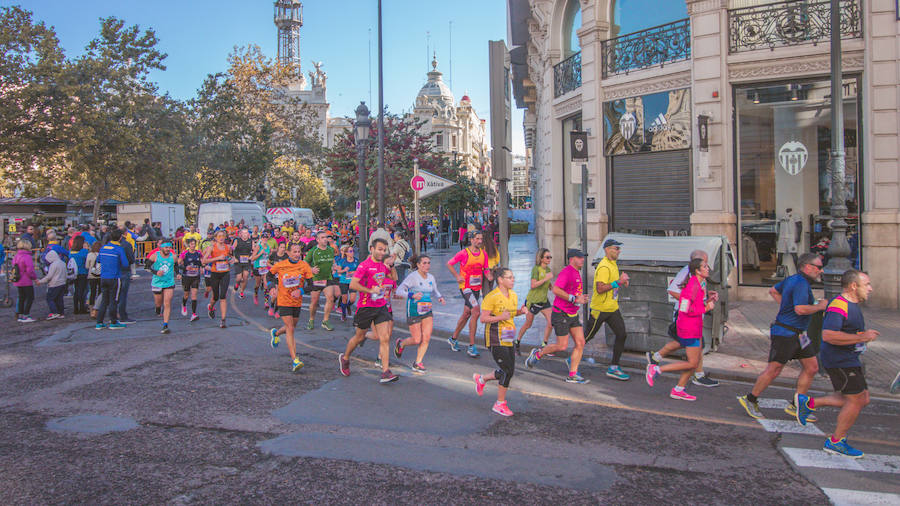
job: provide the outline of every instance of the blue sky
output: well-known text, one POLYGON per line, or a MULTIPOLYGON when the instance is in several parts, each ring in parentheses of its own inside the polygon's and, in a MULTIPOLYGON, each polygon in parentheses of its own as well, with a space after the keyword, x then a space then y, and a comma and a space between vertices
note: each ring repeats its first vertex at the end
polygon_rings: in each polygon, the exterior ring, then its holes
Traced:
MULTIPOLYGON (((227 56, 236 45, 258 44, 267 55, 274 57, 277 51, 273 1, 267 0, 156 0, 152 1, 116 0, 0 0, 2 6, 19 5, 33 12, 36 19, 53 26, 67 55, 76 57, 98 32, 99 18, 112 15, 143 28, 154 28, 160 41, 159 47, 167 53, 166 70, 152 75, 162 90, 179 99, 187 99, 193 96, 207 74, 225 70, 227 56)), ((435 51, 446 82, 450 81, 450 24, 452 20, 452 89, 457 101, 467 91, 480 118, 489 119, 489 105, 487 41, 506 38, 506 2, 502 0, 459 0, 452 2, 401 0, 385 0, 383 5, 384 61, 384 101, 389 110, 396 113, 410 109, 430 67, 426 46, 426 32, 430 32, 430 48, 435 51)), ((303 2, 304 25, 301 29, 301 56, 304 73, 312 69, 312 61, 323 61, 328 77, 328 95, 332 116, 352 115, 360 100, 365 100, 372 110, 377 110, 377 4, 375 0, 309 0, 303 2), (372 102, 369 101, 369 28, 372 42, 372 102)), ((513 110, 514 152, 523 153, 521 111, 513 110)))

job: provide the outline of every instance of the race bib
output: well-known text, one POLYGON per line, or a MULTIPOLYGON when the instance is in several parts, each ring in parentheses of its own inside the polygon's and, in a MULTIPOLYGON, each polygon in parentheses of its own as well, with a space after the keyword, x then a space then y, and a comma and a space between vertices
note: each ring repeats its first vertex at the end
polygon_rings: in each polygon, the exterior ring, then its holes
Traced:
POLYGON ((380 291, 374 294, 371 294, 371 298, 373 301, 376 300, 380 300, 384 298, 385 296, 383 287, 379 287, 380 291))
POLYGON ((298 276, 284 276, 282 279, 282 285, 286 288, 292 288, 299 287, 301 283, 299 274, 298 276))
POLYGON ((515 339, 515 328, 505 328, 500 330, 500 338, 501 344, 505 343, 512 344, 515 339))
POLYGON ((151 288, 152 292, 157 293, 161 293, 162 291, 162 287, 152 286, 151 288))
POLYGON ((854 351, 858 353, 862 353, 866 351, 867 347, 866 343, 856 343, 854 347, 854 351))
POLYGON ((211 270, 207 267, 205 268, 204 269, 204 276, 207 277, 211 277, 211 270))
POLYGON ((249 256, 247 255, 240 255, 239 260, 240 263, 248 263, 249 261, 249 256))
POLYGON ((423 315, 428 313, 432 311, 432 302, 418 302, 416 307, 418 315, 423 315))
POLYGON ((269 271, 268 267, 262 266, 258 268, 258 272, 260 275, 264 275, 268 273, 269 271))
POLYGON ((319 287, 323 287, 327 286, 327 280, 314 280, 313 282, 313 286, 319 287))
POLYGON ((268 260, 265 258, 263 257, 258 260, 258 265, 260 268, 267 267, 268 265, 268 260))
POLYGON ((160 267, 159 271, 161 271, 163 276, 169 272, 169 266, 168 264, 164 264, 160 267))
POLYGON ((480 287, 482 283, 482 276, 480 275, 473 275, 469 276, 469 285, 473 287, 480 287))
POLYGON ((682 299, 679 305, 679 311, 687 313, 689 311, 690 305, 690 301, 687 299, 682 299))
POLYGON ((186 276, 190 277, 194 277, 198 276, 199 272, 199 268, 198 267, 193 265, 188 265, 190 266, 186 266, 185 273, 186 276))
POLYGON ((215 270, 222 272, 222 271, 226 271, 230 268, 228 262, 223 261, 219 261, 214 264, 215 266, 215 270))
POLYGON ((800 334, 799 337, 801 348, 806 348, 811 344, 811 340, 805 331, 804 333, 800 334))

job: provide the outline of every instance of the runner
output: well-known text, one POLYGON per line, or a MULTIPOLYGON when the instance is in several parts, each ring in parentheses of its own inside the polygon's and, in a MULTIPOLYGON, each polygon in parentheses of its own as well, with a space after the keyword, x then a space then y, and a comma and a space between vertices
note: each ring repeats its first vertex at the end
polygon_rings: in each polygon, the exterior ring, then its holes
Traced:
POLYGON ((489 375, 473 374, 477 395, 482 396, 486 382, 496 380, 498 384, 497 400, 492 407, 492 411, 506 417, 514 415, 506 403, 506 395, 515 367, 514 341, 516 336, 514 317, 526 313, 526 305, 518 307, 516 294, 513 290, 514 284, 514 275, 509 268, 499 267, 494 270, 493 276, 498 286, 485 296, 481 308, 480 321, 485 324, 485 345, 489 348, 498 368, 489 375))
POLYGON ((547 248, 539 248, 535 258, 535 264, 531 272, 530 289, 526 297, 526 305, 530 311, 526 314, 526 321, 519 331, 515 344, 515 354, 520 356, 520 342, 526 331, 532 326, 536 314, 542 314, 546 320, 546 325, 543 336, 541 346, 547 346, 552 327, 551 320, 551 306, 548 295, 549 290, 553 276, 552 271, 549 266, 552 256, 547 248))
POLYGON ((197 314, 197 294, 199 286, 201 272, 204 268, 202 261, 202 253, 196 248, 197 244, 197 240, 193 237, 187 240, 187 248, 181 254, 178 259, 178 263, 181 268, 181 276, 183 292, 181 315, 187 316, 187 303, 189 296, 191 301, 191 322, 197 321, 199 318, 197 314))
POLYGON ((232 253, 235 260, 235 276, 236 282, 233 289, 238 293, 239 297, 243 300, 246 285, 251 273, 251 258, 253 251, 254 244, 250 237, 250 232, 247 228, 242 228, 232 243, 232 253))
MULTIPOLYGON (((682 289, 687 283, 690 276, 689 266, 685 265, 668 285, 667 291, 676 301, 674 306, 673 321, 669 328, 669 334, 672 339, 657 352, 646 352, 647 363, 658 365, 662 358, 682 347, 681 341, 674 330, 679 310, 679 300, 682 289)), ((718 387, 720 382, 711 378, 703 372, 703 353, 701 352, 696 372, 692 375, 691 382, 696 385, 707 387, 718 387)), ((696 250, 691 253, 690 260, 698 258, 708 262, 708 257, 706 252, 702 250, 696 250)), ((718 299, 718 294, 714 291, 709 291, 709 296, 718 299)), ((703 340, 701 336, 701 351, 704 346, 703 340)))
POLYGON ((305 260, 312 268, 313 276, 308 286, 310 294, 309 320, 307 324, 307 330, 312 330, 314 326, 314 320, 318 305, 320 293, 324 293, 326 300, 324 308, 323 320, 321 326, 328 331, 333 331, 334 327, 328 322, 335 302, 339 295, 339 288, 332 275, 332 269, 334 265, 336 252, 328 243, 330 234, 326 231, 319 231, 316 236, 317 245, 306 254, 305 260))
POLYGON ((604 256, 597 265, 594 276, 594 283, 587 326, 588 330, 585 342, 590 342, 605 322, 614 333, 615 339, 611 361, 605 376, 622 381, 626 381, 631 377, 622 370, 619 365, 627 337, 624 320, 619 309, 618 300, 618 291, 620 287, 627 287, 629 283, 629 277, 625 272, 620 275, 617 262, 621 249, 622 243, 613 239, 608 239, 603 243, 604 256))
POLYGON ((265 233, 256 238, 251 256, 252 268, 252 272, 254 279, 254 292, 253 301, 254 305, 258 305, 258 294, 261 288, 267 301, 265 305, 268 308, 268 300, 265 296, 265 284, 264 279, 269 270, 268 257, 269 259, 270 249, 265 237, 265 233))
POLYGON ((202 238, 201 234, 198 231, 196 225, 191 225, 189 231, 184 234, 181 239, 183 248, 187 248, 188 244, 191 239, 194 239, 198 245, 202 238))
POLYGON ((272 328, 269 333, 270 337, 270 345, 274 350, 279 344, 279 335, 286 335, 287 343, 292 360, 291 370, 295 372, 304 366, 297 356, 294 333, 296 325, 299 320, 302 303, 302 287, 305 281, 311 278, 313 274, 308 264, 302 260, 302 249, 300 244, 292 244, 288 253, 288 258, 272 265, 270 272, 277 277, 277 302, 281 318, 284 324, 280 329, 272 328))
MULTIPOLYGON (((212 276, 211 266, 204 264, 203 266, 204 288, 204 298, 208 299, 211 291, 212 285, 211 274, 212 276)), ((208 237, 199 244, 198 248, 201 252, 201 260, 202 258, 202 252, 204 251, 215 242, 214 232, 209 232, 208 237)))
POLYGON ((349 289, 349 283, 359 263, 355 258, 354 248, 346 244, 341 247, 340 256, 335 263, 338 276, 339 286, 341 297, 340 308, 341 306, 341 321, 345 321, 347 314, 351 314, 351 306, 355 303, 357 294, 356 292, 349 289))
POLYGON ((379 355, 382 359, 382 371, 380 382, 385 383, 396 381, 398 377, 389 370, 390 336, 388 330, 391 317, 385 306, 388 302, 384 295, 383 282, 391 274, 383 262, 388 250, 387 241, 377 238, 372 241, 369 257, 360 264, 351 280, 350 288, 361 293, 354 320, 355 334, 348 342, 345 352, 339 355, 339 365, 342 376, 350 376, 350 358, 352 353, 365 339, 366 331, 373 326, 380 343, 379 355))
POLYGON ((694 258, 689 265, 690 278, 684 289, 680 292, 679 305, 679 312, 676 322, 676 326, 679 343, 685 350, 688 361, 680 361, 660 366, 656 364, 648 364, 646 371, 646 380, 649 386, 653 386, 655 377, 662 372, 679 371, 681 375, 677 384, 670 393, 670 398, 688 401, 695 401, 696 397, 685 392, 685 388, 694 371, 698 367, 702 350, 703 316, 715 307, 717 296, 711 294, 708 300, 706 286, 710 269, 708 263, 701 258, 694 258))
MULTIPOLYGON (((393 336, 394 323, 392 309, 392 299, 396 291, 397 285, 397 272, 395 266, 395 259, 397 258, 392 255, 385 255, 383 262, 390 272, 382 284, 384 296, 387 302, 386 308, 391 318, 388 324, 388 335, 393 336)), ((366 336, 369 339, 377 340, 378 338, 373 326, 366 336)), ((381 366, 381 358, 380 354, 376 358, 375 363, 377 368, 381 366)))
POLYGON ((167 239, 159 244, 159 250, 148 256, 146 263, 148 270, 152 272, 151 287, 153 294, 156 313, 159 316, 162 312, 163 322, 161 333, 166 334, 171 333, 168 326, 171 312, 171 301, 174 294, 175 282, 175 256, 172 250, 172 242, 167 239))
POLYGON ((412 367, 413 372, 423 375, 426 371, 423 360, 428 348, 433 328, 433 321, 432 304, 435 299, 443 305, 445 300, 438 289, 436 280, 430 272, 431 260, 427 254, 409 259, 413 270, 396 289, 396 298, 406 298, 406 305, 407 323, 409 327, 410 337, 402 340, 397 338, 394 348, 394 354, 399 359, 407 346, 418 346, 417 355, 412 367))
POLYGON ((811 413, 819 406, 831 406, 840 408, 834 433, 824 442, 823 451, 858 459, 864 456, 863 452, 851 446, 847 441, 847 434, 861 411, 870 402, 869 394, 860 355, 866 351, 867 344, 879 338, 879 332, 871 329, 866 330, 865 321, 859 304, 867 300, 873 289, 867 274, 851 268, 843 274, 841 279, 842 293, 829 303, 824 316, 820 357, 823 366, 831 379, 835 393, 825 397, 813 398, 797 391, 794 398, 797 409, 797 421, 805 426, 811 413))
POLYGON ((482 280, 486 273, 489 278, 491 273, 487 269, 488 258, 486 253, 481 248, 484 235, 480 232, 475 232, 472 237, 471 246, 464 248, 447 262, 447 266, 457 281, 465 304, 462 314, 451 337, 447 339, 452 351, 460 351, 458 344, 458 337, 468 321, 469 333, 469 347, 467 352, 470 357, 477 358, 479 353, 475 344, 475 338, 480 311, 479 302, 482 280), (454 266, 460 264, 459 272, 454 266))
MULTIPOLYGON (((758 419, 765 418, 758 407, 758 397, 780 373, 787 362, 796 359, 800 361, 802 369, 797 381, 796 393, 806 394, 818 368, 816 356, 806 331, 812 314, 827 309, 826 300, 816 301, 812 293, 810 283, 818 278, 823 268, 822 260, 815 253, 803 253, 798 260, 798 273, 783 280, 769 290, 769 295, 780 304, 780 309, 770 330, 771 338, 770 350, 767 368, 759 375, 750 393, 736 398, 750 416, 758 419)), ((792 416, 797 416, 793 400, 784 410, 792 416)), ((816 421, 811 416, 808 421, 816 421)))
POLYGON ((229 243, 226 242, 226 232, 221 230, 215 233, 215 242, 203 252, 203 263, 210 266, 211 271, 210 282, 213 296, 207 308, 210 319, 215 319, 215 304, 218 300, 221 310, 221 317, 220 328, 226 328, 227 302, 227 295, 230 283, 230 265, 234 260, 229 243))
POLYGON ((566 382, 583 384, 589 381, 581 376, 578 372, 578 366, 583 353, 585 343, 582 325, 578 315, 579 306, 585 303, 586 299, 583 293, 583 284, 580 273, 584 263, 584 253, 576 249, 570 249, 567 254, 568 264, 559 274, 555 283, 552 288, 555 297, 551 319, 557 338, 557 342, 540 348, 533 348, 525 363, 528 368, 533 368, 535 363, 545 355, 567 350, 569 334, 573 338, 574 348, 567 363, 569 367, 569 373, 566 378, 566 382))

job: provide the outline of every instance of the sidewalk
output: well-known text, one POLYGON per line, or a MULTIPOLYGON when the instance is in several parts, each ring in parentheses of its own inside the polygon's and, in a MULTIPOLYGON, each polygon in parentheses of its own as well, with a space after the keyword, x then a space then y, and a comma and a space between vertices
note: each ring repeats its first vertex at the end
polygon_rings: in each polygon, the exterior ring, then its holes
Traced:
MULTIPOLYGON (((753 382, 765 368, 769 350, 768 328, 778 309, 773 302, 731 301, 726 335, 719 349, 704 356, 704 368, 711 376, 726 380, 753 382)), ((869 345, 863 358, 870 394, 889 398, 888 387, 900 368, 900 314, 893 310, 865 307, 864 312, 868 326, 881 332, 880 338, 869 345)), ((464 305, 458 288, 445 263, 460 250, 455 246, 449 249, 436 249, 425 252, 432 257, 432 271, 447 302, 445 306, 435 303, 435 337, 448 337, 453 332, 464 305)), ((516 278, 515 290, 522 304, 529 289, 530 273, 537 247, 534 234, 511 236, 509 248, 510 266, 516 278)), ((601 338, 596 338, 588 345, 586 356, 594 358, 598 364, 607 364, 611 353, 601 338)), ((546 322, 540 314, 523 338, 523 345, 539 346, 546 322)), ((772 385, 793 387, 800 372, 799 363, 791 362, 784 369, 782 374, 772 385)), ((621 362, 623 367, 643 370, 646 364, 643 353, 625 351, 621 362)), ((832 387, 827 377, 819 375, 814 381, 813 388, 822 391, 831 391, 832 387)), ((475 341, 481 349, 484 343, 483 325, 479 323, 475 341)), ((403 315, 402 301, 394 301, 394 315, 403 315)), ((468 343, 468 328, 460 336, 460 342, 468 343)), ((516 325, 521 326, 525 319, 524 315, 516 318, 516 325)), ((551 333, 551 342, 556 337, 551 333)))

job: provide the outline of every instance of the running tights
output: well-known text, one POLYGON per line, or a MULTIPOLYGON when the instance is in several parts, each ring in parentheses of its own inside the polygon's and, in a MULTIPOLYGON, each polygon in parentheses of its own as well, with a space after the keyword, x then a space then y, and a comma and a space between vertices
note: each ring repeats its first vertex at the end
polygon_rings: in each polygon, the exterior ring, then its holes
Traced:
POLYGON ((586 328, 585 340, 588 342, 593 338, 602 326, 604 322, 608 325, 615 335, 611 365, 618 365, 625 346, 627 335, 624 320, 619 310, 612 312, 607 312, 591 311, 586 328))
POLYGON ((215 302, 222 299, 226 299, 230 283, 230 272, 213 272, 210 279, 213 297, 212 301, 215 302))
POLYGON ((515 348, 511 346, 491 346, 491 352, 493 357, 499 368, 494 373, 501 387, 508 388, 515 369, 515 348))

